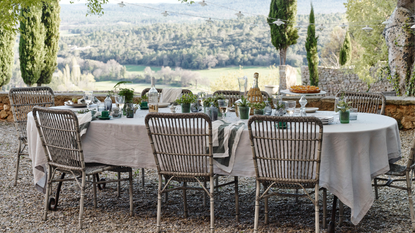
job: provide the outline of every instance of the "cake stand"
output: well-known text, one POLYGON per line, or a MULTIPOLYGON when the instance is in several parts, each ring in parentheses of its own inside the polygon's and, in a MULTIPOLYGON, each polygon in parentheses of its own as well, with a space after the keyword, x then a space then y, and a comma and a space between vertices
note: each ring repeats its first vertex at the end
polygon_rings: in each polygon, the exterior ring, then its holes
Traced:
POLYGON ((291 91, 287 89, 288 90, 281 90, 280 93, 288 95, 301 95, 299 102, 301 106, 300 110, 301 116, 306 116, 306 112, 305 107, 307 103, 306 96, 312 96, 321 95, 325 95, 326 93, 325 91, 321 91, 318 93, 297 93, 291 92, 291 91))

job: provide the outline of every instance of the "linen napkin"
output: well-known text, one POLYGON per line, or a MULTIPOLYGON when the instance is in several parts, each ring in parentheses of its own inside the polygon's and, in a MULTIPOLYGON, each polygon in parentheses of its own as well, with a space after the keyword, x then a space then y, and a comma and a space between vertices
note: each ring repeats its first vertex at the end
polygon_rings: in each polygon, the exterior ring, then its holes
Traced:
POLYGON ((92 121, 92 114, 90 111, 84 114, 77 114, 78 120, 80 130, 80 134, 81 138, 86 133, 91 121, 92 121))
POLYGON ((180 97, 182 93, 182 89, 174 88, 163 88, 162 93, 161 100, 160 98, 160 103, 171 103, 175 101, 180 97))
POLYGON ((214 164, 219 168, 224 171, 228 173, 232 172, 236 155, 235 154, 237 148, 239 143, 240 138, 245 126, 245 123, 241 121, 234 123, 230 123, 223 120, 217 120, 212 123, 212 136, 213 150, 214 164))

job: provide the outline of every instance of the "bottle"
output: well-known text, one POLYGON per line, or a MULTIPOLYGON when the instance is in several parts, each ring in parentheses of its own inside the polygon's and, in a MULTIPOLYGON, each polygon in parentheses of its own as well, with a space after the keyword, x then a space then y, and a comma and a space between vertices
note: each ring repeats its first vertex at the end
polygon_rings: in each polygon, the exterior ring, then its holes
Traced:
POLYGON ((104 109, 111 112, 112 110, 112 100, 109 94, 108 94, 104 101, 104 109))
POLYGON ((212 121, 218 120, 218 108, 216 108, 216 105, 215 107, 214 102, 212 102, 210 107, 209 110, 210 115, 209 113, 209 115, 212 121))
POLYGON ((152 77, 151 82, 151 88, 148 93, 148 98, 149 112, 158 112, 158 92, 156 88, 155 87, 155 82, 154 77, 152 77))
MULTIPOLYGON (((248 92, 247 96, 247 100, 251 103, 258 103, 263 102, 263 97, 261 92, 259 88, 258 81, 259 75, 260 74, 256 73, 254 75, 254 80, 253 85, 248 92)), ((251 109, 250 115, 253 115, 253 109, 251 109)))

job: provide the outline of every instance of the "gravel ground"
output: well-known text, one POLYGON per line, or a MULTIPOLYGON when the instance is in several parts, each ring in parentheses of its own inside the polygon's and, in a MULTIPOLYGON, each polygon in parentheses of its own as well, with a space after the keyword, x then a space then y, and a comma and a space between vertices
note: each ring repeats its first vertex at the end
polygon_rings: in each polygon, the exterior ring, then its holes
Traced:
MULTIPOLYGON (((79 190, 75 184, 67 183, 63 186, 58 210, 49 213, 47 222, 42 220, 44 198, 42 194, 36 191, 33 186, 31 162, 28 158, 22 158, 21 163, 18 185, 13 187, 15 152, 17 145, 17 140, 13 124, 0 122, 0 232, 36 232, 40 231, 55 232, 77 232, 79 205, 79 190)), ((115 183, 109 185, 102 191, 98 191, 98 209, 93 209, 92 188, 88 188, 86 192, 83 232, 155 232, 156 228, 157 182, 158 176, 156 170, 146 170, 146 176, 145 189, 142 188, 138 171, 134 175, 134 217, 129 216, 128 188, 127 183, 122 184, 121 197, 117 199, 115 183)), ((336 228, 336 232, 405 232, 411 229, 409 210, 406 192, 385 188, 381 188, 380 196, 358 226, 354 226, 350 221, 350 208, 345 208, 346 219, 342 226, 336 228)), ((255 178, 241 178, 239 187, 240 197, 240 223, 236 222, 234 218, 234 192, 232 186, 221 188, 215 198, 215 225, 217 232, 253 232, 255 189, 255 178)), ((308 199, 300 199, 297 204, 294 198, 274 197, 270 199, 270 225, 264 225, 263 205, 261 209, 260 226, 260 232, 314 232, 314 206, 308 199)), ((201 192, 189 191, 188 195, 189 217, 184 219, 181 192, 170 192, 167 203, 163 203, 162 225, 164 232, 209 232, 209 206, 203 206, 201 192)), ((404 158, 408 155, 410 143, 415 131, 400 131, 404 158)), ((331 210, 332 195, 328 197, 328 209, 331 210)), ((406 157, 398 162, 405 165, 406 157)), ((322 208, 320 208, 320 222, 322 218, 322 208)), ((108 173, 103 176, 111 177, 113 174, 108 173)), ((224 177, 223 181, 233 179, 224 177)))

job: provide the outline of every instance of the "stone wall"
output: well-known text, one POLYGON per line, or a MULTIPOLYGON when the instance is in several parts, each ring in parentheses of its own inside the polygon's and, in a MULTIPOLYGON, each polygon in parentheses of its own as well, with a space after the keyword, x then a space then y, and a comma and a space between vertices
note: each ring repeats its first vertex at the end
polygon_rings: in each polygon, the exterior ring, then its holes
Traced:
MULTIPOLYGON (((351 70, 345 69, 337 69, 319 66, 319 88, 322 90, 327 92, 327 96, 335 96, 338 92, 343 90, 363 92, 388 92, 393 91, 393 87, 388 80, 381 80, 377 82, 370 84, 370 86, 365 82, 359 79, 357 75, 352 73, 351 70)), ((301 69, 302 85, 309 85, 309 71, 307 66, 302 66, 301 69)))
MULTIPOLYGON (((0 92, 0 121, 7 121, 12 122, 13 120, 13 116, 12 111, 10 106, 10 102, 8 97, 8 93, 2 92, 0 92)), ((82 98, 82 94, 74 94, 66 93, 64 94, 55 94, 55 105, 58 106, 63 106, 65 101, 71 100, 71 99, 75 97, 78 98, 82 98)), ((97 99, 98 98, 102 103, 106 97, 106 95, 101 94, 103 95, 96 95, 97 99)), ((134 100, 135 102, 140 97, 135 95, 134 100)), ((114 100, 113 98, 113 102, 115 102, 114 100)))

